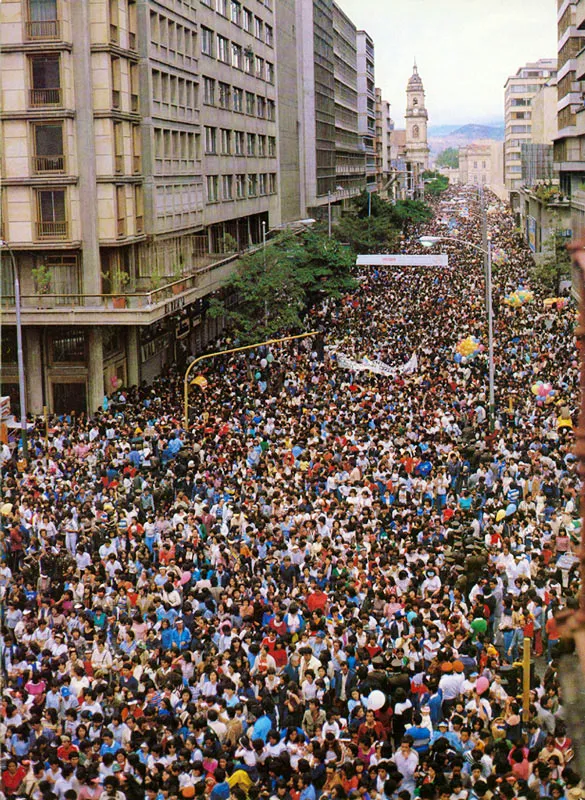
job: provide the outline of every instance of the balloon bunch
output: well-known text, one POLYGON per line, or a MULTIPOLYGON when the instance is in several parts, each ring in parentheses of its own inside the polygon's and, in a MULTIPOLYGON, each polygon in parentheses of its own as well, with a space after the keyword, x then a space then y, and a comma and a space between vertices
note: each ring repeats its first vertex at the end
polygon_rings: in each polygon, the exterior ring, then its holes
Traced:
POLYGON ((110 384, 112 389, 116 391, 117 390, 123 385, 123 381, 118 377, 115 375, 113 375, 110 380, 110 384))
POLYGON ((513 308, 518 308, 525 304, 534 301, 534 295, 532 291, 523 289, 519 289, 504 298, 504 303, 513 308))
POLYGON ((466 363, 466 361, 473 358, 483 350, 481 343, 475 336, 470 336, 457 343, 455 358, 456 363, 466 363))
POLYGON ((568 304, 568 298, 554 297, 552 298, 546 298, 543 302, 544 307, 549 309, 555 307, 559 311, 564 309, 568 304))
POLYGON ((500 266, 507 263, 508 259, 506 253, 502 249, 498 248, 493 251, 492 257, 492 261, 495 265, 500 266))
POLYGON ((532 385, 531 390, 537 399, 537 402, 548 403, 552 402, 555 395, 555 391, 550 383, 546 383, 540 380, 532 385))

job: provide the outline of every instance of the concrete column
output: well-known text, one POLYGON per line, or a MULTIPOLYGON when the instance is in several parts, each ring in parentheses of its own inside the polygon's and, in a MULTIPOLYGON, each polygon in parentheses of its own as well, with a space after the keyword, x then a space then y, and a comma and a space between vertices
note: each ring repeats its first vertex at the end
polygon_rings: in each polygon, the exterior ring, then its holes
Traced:
POLYGON ((139 340, 137 326, 132 326, 127 329, 127 344, 126 349, 128 386, 139 386, 140 380, 139 340))
POLYGON ((41 337, 39 328, 31 327, 23 327, 24 339, 25 374, 27 399, 27 412, 40 416, 43 412, 43 382, 44 378, 42 368, 41 337))
POLYGON ((89 0, 77 0, 70 5, 72 27, 75 32, 75 43, 72 54, 75 100, 79 179, 78 183, 80 200, 79 208, 82 246, 82 291, 86 294, 99 294, 101 290, 101 274, 97 219, 98 208, 97 195, 92 73, 90 45, 90 23, 89 0))
POLYGON ((88 374, 88 408, 90 415, 94 414, 102 405, 104 394, 104 371, 103 344, 102 329, 98 325, 89 329, 89 351, 88 374))

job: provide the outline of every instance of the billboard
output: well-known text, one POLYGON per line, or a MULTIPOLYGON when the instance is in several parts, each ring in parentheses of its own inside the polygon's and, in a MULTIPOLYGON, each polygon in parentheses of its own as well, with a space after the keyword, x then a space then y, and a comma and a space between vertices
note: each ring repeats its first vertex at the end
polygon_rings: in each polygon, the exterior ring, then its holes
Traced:
POLYGON ((410 255, 406 254, 394 255, 381 254, 379 255, 358 255, 356 261, 356 266, 374 266, 378 267, 389 266, 410 266, 433 267, 448 267, 448 254, 430 255, 410 255))

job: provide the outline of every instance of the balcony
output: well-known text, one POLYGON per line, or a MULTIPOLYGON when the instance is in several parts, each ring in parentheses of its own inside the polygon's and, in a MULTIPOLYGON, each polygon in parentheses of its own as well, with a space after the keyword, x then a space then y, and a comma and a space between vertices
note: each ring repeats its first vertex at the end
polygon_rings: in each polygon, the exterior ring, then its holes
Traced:
POLYGON ((68 238, 68 221, 40 221, 36 223, 36 238, 39 240, 60 240, 68 238))
POLYGON ((25 22, 25 33, 27 40, 31 41, 44 40, 59 40, 61 36, 60 21, 56 19, 51 20, 35 21, 29 21, 25 22))
POLYGON ((35 108, 42 107, 60 107, 62 104, 62 92, 61 88, 34 88, 29 90, 29 102, 30 106, 35 108))
POLYGON ((50 156, 32 156, 32 170, 33 174, 53 174, 64 173, 66 170, 64 155, 54 155, 50 156))

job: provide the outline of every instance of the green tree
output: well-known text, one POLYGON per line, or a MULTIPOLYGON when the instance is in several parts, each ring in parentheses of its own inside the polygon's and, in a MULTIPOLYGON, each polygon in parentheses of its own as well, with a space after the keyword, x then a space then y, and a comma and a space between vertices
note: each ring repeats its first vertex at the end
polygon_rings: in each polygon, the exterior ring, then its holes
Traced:
POLYGON ((444 167, 459 168, 459 151, 457 148, 449 147, 444 150, 438 155, 435 163, 439 167, 444 167))
POLYGON ((409 225, 416 225, 423 224, 430 221, 433 217, 433 212, 427 204, 420 200, 407 200, 398 200, 392 207, 392 213, 395 223, 401 226, 403 231, 407 229, 409 225))
POLYGON ((534 266, 533 273, 535 279, 556 296, 560 290, 560 283, 564 276, 570 277, 571 271, 571 257, 567 248, 567 240, 563 235, 562 230, 557 222, 550 235, 543 243, 542 252, 543 254, 538 264, 534 266))
POLYGON ((293 331, 302 328, 304 312, 322 296, 339 297, 357 285, 351 273, 354 262, 354 256, 335 239, 330 239, 319 231, 307 231, 300 235, 282 234, 254 252, 241 258, 237 269, 225 286, 238 294, 239 301, 236 309, 228 309, 223 301, 213 300, 208 311, 213 316, 225 316, 229 325, 244 344, 272 338, 283 331, 293 331))

